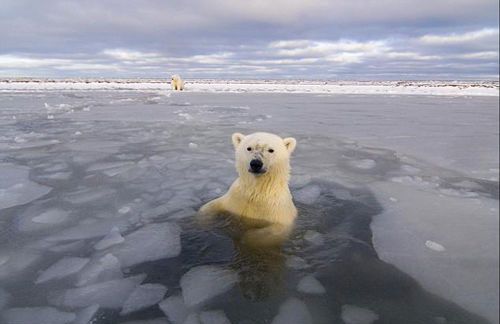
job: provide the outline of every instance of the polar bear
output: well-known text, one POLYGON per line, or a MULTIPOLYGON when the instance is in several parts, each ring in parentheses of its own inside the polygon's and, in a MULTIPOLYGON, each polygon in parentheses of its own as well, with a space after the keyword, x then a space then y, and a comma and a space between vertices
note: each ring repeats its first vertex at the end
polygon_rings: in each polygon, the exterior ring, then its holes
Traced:
POLYGON ((171 84, 172 90, 184 90, 184 82, 180 77, 180 76, 176 74, 171 77, 171 84))
POLYGON ((226 194, 202 206, 199 212, 199 216, 206 220, 214 216, 223 214, 248 224, 252 224, 252 229, 246 231, 242 238, 243 242, 255 245, 268 245, 282 242, 292 230, 297 213, 288 184, 290 173, 290 156, 296 146, 296 140, 290 137, 285 139, 270 133, 258 132, 246 136, 240 133, 233 133, 232 140, 235 150, 235 165, 239 177, 235 180, 226 194))

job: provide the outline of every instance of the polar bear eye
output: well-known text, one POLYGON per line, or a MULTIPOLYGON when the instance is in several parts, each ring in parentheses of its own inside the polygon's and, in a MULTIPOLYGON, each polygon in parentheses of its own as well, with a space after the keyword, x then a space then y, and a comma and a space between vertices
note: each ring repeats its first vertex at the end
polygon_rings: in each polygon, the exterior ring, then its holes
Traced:
POLYGON ((275 151, 273 149, 269 149, 268 151, 269 153, 273 153, 275 151))
POLYGON ((252 151, 252 148, 251 147, 247 147, 247 151, 252 151))

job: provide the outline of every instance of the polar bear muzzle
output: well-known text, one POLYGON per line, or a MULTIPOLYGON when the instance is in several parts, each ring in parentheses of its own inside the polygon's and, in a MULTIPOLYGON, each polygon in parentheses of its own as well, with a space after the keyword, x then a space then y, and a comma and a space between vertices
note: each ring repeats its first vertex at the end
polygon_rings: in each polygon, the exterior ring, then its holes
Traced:
POLYGON ((263 166, 263 162, 259 159, 252 159, 249 164, 250 166, 248 171, 255 174, 262 174, 266 172, 265 168, 263 166))

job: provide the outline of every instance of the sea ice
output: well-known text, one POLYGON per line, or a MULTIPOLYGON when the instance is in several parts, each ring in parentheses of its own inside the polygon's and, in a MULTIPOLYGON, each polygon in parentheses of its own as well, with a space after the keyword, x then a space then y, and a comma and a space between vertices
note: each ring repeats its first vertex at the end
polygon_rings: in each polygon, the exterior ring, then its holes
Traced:
POLYGON ((288 256, 285 263, 287 267, 292 269, 299 270, 304 269, 309 267, 309 266, 306 260, 297 256, 291 255, 292 256, 288 256))
POLYGON ((159 307, 167 317, 172 324, 183 324, 185 320, 189 314, 189 311, 187 307, 184 303, 183 297, 180 295, 172 296, 167 298, 159 303, 159 307))
POLYGON ((48 268, 39 275, 35 282, 37 284, 56 279, 60 279, 66 277, 75 273, 79 271, 89 262, 89 258, 69 257, 65 257, 48 268))
POLYGON ((168 288, 160 284, 144 284, 137 287, 129 296, 125 302, 122 309, 120 315, 123 315, 146 308, 157 303, 162 300, 168 288))
POLYGON ((13 308, 5 310, 2 315, 1 315, 5 324, 64 324, 72 322, 76 317, 74 313, 60 311, 55 308, 51 307, 24 307, 22 308, 13 308))
POLYGON ((52 304, 63 307, 74 308, 87 307, 96 304, 104 308, 121 308, 132 291, 146 278, 146 274, 140 274, 129 278, 112 280, 77 288, 71 288, 63 291, 55 292, 53 296, 49 296, 49 301, 52 304))
POLYGON ((322 284, 313 276, 312 275, 308 275, 300 280, 297 286, 297 290, 300 292, 310 294, 324 294, 326 291, 322 284))
POLYGON ((354 167, 360 169, 364 170, 368 170, 373 168, 376 166, 376 162, 374 160, 370 159, 364 159, 360 160, 350 161, 349 164, 354 167))
POLYGON ((341 319, 347 324, 371 324, 380 317, 371 310, 352 305, 343 305, 342 308, 341 319))
POLYGON ((92 320, 99 309, 99 305, 95 304, 82 309, 76 313, 76 317, 75 321, 71 324, 92 324, 91 320, 92 320))
POLYGON ((25 204, 42 196, 48 193, 52 189, 49 187, 40 185, 29 180, 29 168, 9 163, 0 163, 0 177, 3 181, 0 181, 0 209, 9 208, 18 205, 25 204))
POLYGON ((122 274, 120 261, 114 256, 109 253, 97 259, 92 261, 86 266, 80 272, 77 277, 76 286, 83 286, 109 280, 118 279, 122 279, 122 274))
POLYGON ((95 238, 104 236, 109 233, 112 228, 116 227, 120 229, 120 231, 125 231, 130 225, 128 219, 122 218, 117 218, 105 219, 101 221, 95 221, 91 223, 83 224, 68 228, 54 234, 44 239, 50 242, 66 241, 86 239, 95 238))
POLYGON ((160 223, 158 224, 149 224, 126 236, 124 242, 110 248, 110 252, 119 259, 123 267, 128 267, 148 261, 153 261, 165 258, 175 257, 181 252, 180 235, 180 227, 172 223, 160 223))
POLYGON ((196 313, 189 314, 183 324, 231 324, 231 323, 223 311, 219 310, 212 311, 205 311, 198 314, 196 313))
MULTIPOLYGON (((136 320, 124 322, 120 322, 120 324, 171 324, 167 319, 163 318, 155 318, 157 319, 141 320, 136 320)), ((92 324, 94 323, 90 323, 88 324, 92 324)))
POLYGON ((0 251, 0 279, 2 280, 6 278, 11 277, 17 276, 35 264, 41 257, 40 253, 36 251, 29 249, 19 249, 21 250, 0 251))
POLYGON ((35 212, 31 210, 21 215, 17 221, 19 230, 25 232, 35 231, 50 228, 58 224, 63 223, 67 220, 70 213, 68 211, 57 208, 52 208, 42 212, 35 212))
POLYGON ((97 250, 102 250, 117 244, 123 243, 125 239, 121 236, 120 231, 118 227, 113 227, 109 233, 102 239, 93 246, 97 250))
POLYGON ((230 270, 224 269, 217 266, 208 265, 205 265, 192 268, 182 276, 180 283, 185 304, 189 307, 191 307, 202 304, 210 299, 223 293, 231 289, 238 279, 237 274, 230 270))
POLYGON ((321 188, 317 185, 312 184, 302 188, 294 192, 293 193, 293 197, 295 201, 306 204, 313 204, 319 197, 321 193, 321 188))
POLYGON ((425 243, 426 247, 427 247, 432 250, 439 252, 441 252, 445 251, 445 249, 442 245, 438 243, 433 241, 427 240, 425 243))
POLYGON ((290 297, 280 306, 278 314, 272 319, 272 324, 312 324, 312 317, 308 310, 306 305, 300 300, 294 297, 290 297))
POLYGON ((315 231, 309 230, 307 230, 304 235, 304 239, 309 242, 315 245, 320 245, 324 244, 324 240, 323 235, 315 231))

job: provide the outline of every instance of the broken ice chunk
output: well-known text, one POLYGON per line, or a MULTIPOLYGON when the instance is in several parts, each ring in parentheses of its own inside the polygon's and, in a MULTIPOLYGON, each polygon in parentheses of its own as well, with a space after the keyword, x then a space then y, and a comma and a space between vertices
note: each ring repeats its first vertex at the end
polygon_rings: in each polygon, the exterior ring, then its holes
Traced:
POLYGON ((66 277, 79 271, 89 262, 89 258, 69 257, 65 257, 54 264, 41 273, 35 282, 37 284, 56 279, 60 279, 66 277))
POLYGON ((67 312, 60 311, 55 308, 51 307, 25 307, 23 308, 13 308, 5 310, 2 315, 2 320, 3 318, 5 324, 64 324, 72 322, 76 318, 75 314, 67 312))
POLYGON ((293 195, 295 201, 306 204, 313 204, 319 197, 321 193, 321 188, 317 185, 313 184, 302 188, 301 189, 296 191, 293 195))
POLYGON ((77 312, 75 321, 71 324, 92 324, 91 320, 92 320, 99 309, 99 305, 95 304, 90 306, 89 306, 77 312))
POLYGON ((380 317, 371 310, 352 305, 343 305, 342 308, 341 319, 347 324, 371 324, 380 317))
POLYGON ((62 222, 66 219, 69 213, 65 211, 58 209, 50 209, 37 216, 32 218, 32 221, 36 223, 47 224, 54 224, 62 222))
POLYGON ((183 296, 185 304, 189 307, 195 306, 203 303, 231 289, 233 285, 237 282, 238 276, 233 271, 210 265, 206 265, 193 268, 183 275, 180 281, 180 285, 182 289, 183 296))
POLYGON ((125 315, 130 313, 136 311, 146 308, 159 302, 164 296, 168 288, 160 284, 145 284, 137 287, 130 295, 125 302, 121 311, 120 315, 125 315))
POLYGON ((298 284, 297 289, 299 292, 310 294, 324 294, 326 291, 322 284, 313 276, 312 275, 308 275, 300 280, 298 284))
POLYGON ((425 243, 426 247, 427 247, 432 250, 439 252, 441 252, 445 251, 445 247, 438 243, 433 241, 427 240, 425 243))
POLYGON ((121 237, 120 231, 116 226, 111 229, 111 231, 105 237, 94 245, 95 250, 102 250, 114 245, 121 243, 125 240, 122 236, 121 237))
POLYGON ((172 324, 183 324, 189 313, 188 309, 184 303, 182 296, 178 295, 176 296, 171 296, 159 303, 159 307, 167 317, 172 324))
POLYGON ((107 254, 98 259, 90 262, 80 273, 77 278, 76 286, 82 286, 99 282, 122 278, 121 265, 119 261, 116 257, 111 254, 107 254))
POLYGON ((199 318, 202 324, 231 324, 229 320, 224 312, 220 310, 217 310, 213 311, 206 311, 202 312, 199 314, 199 318))
POLYGON ((148 261, 153 261, 165 258, 178 256, 181 250, 180 235, 180 229, 178 225, 170 223, 161 223, 159 224, 149 224, 130 234, 125 237, 125 241, 119 245, 112 247, 110 251, 114 255, 119 259, 123 267, 128 267, 148 261))
POLYGON ((75 308, 85 307, 97 304, 104 308, 121 308, 124 303, 132 291, 146 278, 145 273, 124 279, 118 279, 90 285, 84 287, 67 289, 56 293, 48 298, 52 304, 64 307, 75 308))
POLYGON ((273 318, 272 324, 308 324, 312 323, 312 318, 305 304, 297 298, 292 297, 288 299, 280 306, 278 314, 273 318))
POLYGON ((315 231, 309 230, 307 230, 304 235, 304 239, 309 242, 315 245, 320 245, 324 244, 324 240, 323 235, 315 231))

